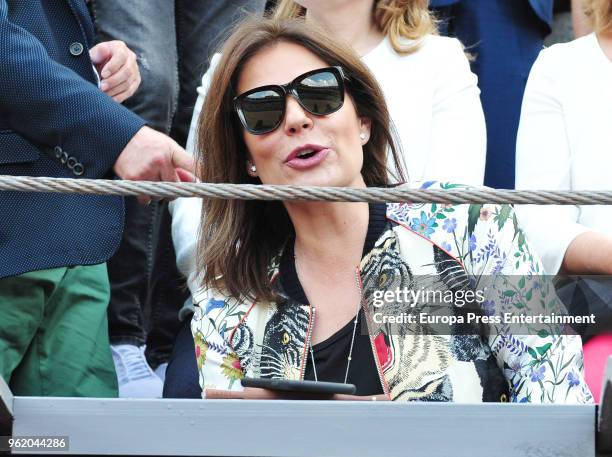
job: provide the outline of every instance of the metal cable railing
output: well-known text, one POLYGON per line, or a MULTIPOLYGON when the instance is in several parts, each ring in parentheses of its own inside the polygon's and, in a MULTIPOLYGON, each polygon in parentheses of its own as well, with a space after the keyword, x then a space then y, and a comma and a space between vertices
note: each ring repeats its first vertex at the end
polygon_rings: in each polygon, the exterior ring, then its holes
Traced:
POLYGON ((132 196, 145 195, 155 198, 193 197, 252 200, 382 202, 438 203, 445 204, 482 203, 503 204, 574 205, 605 205, 612 204, 612 191, 559 191, 537 190, 508 190, 484 188, 415 189, 408 186, 400 186, 392 188, 369 188, 363 189, 340 187, 309 187, 274 185, 188 183, 85 179, 71 179, 40 177, 8 176, 0 176, 0 191, 12 191, 50 193, 65 193, 132 196))

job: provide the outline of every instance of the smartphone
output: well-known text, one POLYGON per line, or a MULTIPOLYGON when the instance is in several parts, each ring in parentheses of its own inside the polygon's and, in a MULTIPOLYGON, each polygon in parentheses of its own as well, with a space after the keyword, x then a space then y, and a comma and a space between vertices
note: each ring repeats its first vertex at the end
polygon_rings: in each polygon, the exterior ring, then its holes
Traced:
POLYGON ((348 384, 331 382, 324 382, 304 380, 292 380, 261 378, 244 378, 240 381, 243 387, 250 387, 261 388, 278 391, 320 394, 342 394, 353 395, 356 391, 356 386, 352 384, 348 384))

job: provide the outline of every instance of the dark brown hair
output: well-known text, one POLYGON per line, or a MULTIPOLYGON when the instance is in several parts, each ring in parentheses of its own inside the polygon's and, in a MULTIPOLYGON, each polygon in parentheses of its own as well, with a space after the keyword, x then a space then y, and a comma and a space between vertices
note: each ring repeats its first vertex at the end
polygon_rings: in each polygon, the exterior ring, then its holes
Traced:
MULTIPOLYGON (((263 19, 259 17, 249 19, 238 25, 222 49, 222 56, 213 75, 198 125, 198 173, 203 182, 261 184, 259 180, 248 175, 246 168, 248 152, 243 140, 243 131, 232 104, 241 70, 247 61, 265 48, 284 42, 298 44, 319 57, 329 65, 341 65, 347 77, 346 90, 353 99, 358 116, 369 118, 372 122, 369 142, 363 147, 364 157, 362 175, 367 186, 388 186, 387 153, 392 154, 398 174, 394 180, 404 181, 404 174, 391 130, 389 116, 382 92, 375 79, 350 48, 335 42, 323 32, 298 20, 263 19)), ((236 298, 272 300, 276 298, 270 284, 269 267, 293 232, 293 227, 282 202, 209 199, 204 200, 198 250, 198 268, 205 287, 224 290, 236 298)))

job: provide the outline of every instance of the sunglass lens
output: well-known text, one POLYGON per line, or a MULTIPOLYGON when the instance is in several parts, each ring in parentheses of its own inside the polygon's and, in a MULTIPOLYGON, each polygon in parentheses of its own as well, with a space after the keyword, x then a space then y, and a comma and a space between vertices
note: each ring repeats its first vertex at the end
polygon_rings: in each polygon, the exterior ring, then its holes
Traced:
POLYGON ((318 115, 323 115, 332 113, 338 110, 343 104, 344 93, 340 83, 335 73, 331 71, 323 71, 317 73, 311 74, 299 82, 296 87, 302 106, 313 114, 318 115))
POLYGON ((282 120, 285 102, 284 96, 272 90, 263 90, 247 95, 242 98, 240 103, 242 112, 246 125, 251 132, 258 133, 265 133, 274 130, 282 120))

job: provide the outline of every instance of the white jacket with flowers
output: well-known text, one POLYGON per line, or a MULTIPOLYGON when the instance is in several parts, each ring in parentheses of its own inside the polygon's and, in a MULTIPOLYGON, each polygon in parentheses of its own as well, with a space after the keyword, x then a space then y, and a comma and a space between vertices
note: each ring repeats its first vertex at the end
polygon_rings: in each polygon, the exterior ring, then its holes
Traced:
MULTIPOLYGON (((540 259, 531 249, 518 223, 512 207, 507 205, 387 204, 386 209, 387 225, 371 251, 362 259, 359 270, 363 291, 363 305, 375 361, 383 391, 393 400, 474 402, 501 401, 544 403, 588 403, 592 397, 584 381, 581 337, 566 334, 556 325, 506 324, 504 314, 563 314, 563 308, 554 294, 554 287, 544 275, 540 259), (481 333, 475 325, 474 332, 456 331, 456 327, 447 327, 424 324, 404 325, 376 324, 374 316, 379 310, 374 299, 385 291, 419 287, 419 278, 425 278, 439 290, 454 292, 471 289, 486 283, 484 300, 477 301, 480 315, 490 318, 481 333)), ((192 322, 200 384, 204 388, 241 390, 241 377, 274 377, 288 379, 304 379, 309 343, 315 317, 309 305, 296 302, 283 293, 276 262, 271 268, 271 287, 276 287, 283 299, 277 302, 243 302, 220 291, 204 290, 195 296, 196 309, 192 322)), ((433 311, 429 303, 419 301, 415 307, 398 301, 385 304, 385 312, 433 311)), ((451 188, 457 185, 428 182, 421 187, 451 188)), ((465 315, 466 310, 452 305, 449 314, 465 315)))

